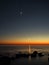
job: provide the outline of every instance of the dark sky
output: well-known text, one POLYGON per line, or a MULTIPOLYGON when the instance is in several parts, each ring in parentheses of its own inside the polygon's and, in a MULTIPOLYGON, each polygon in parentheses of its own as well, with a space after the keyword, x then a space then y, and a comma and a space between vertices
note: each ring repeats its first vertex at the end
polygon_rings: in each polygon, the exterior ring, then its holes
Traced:
POLYGON ((37 40, 37 36, 39 41, 39 37, 41 41, 41 37, 43 39, 44 37, 44 41, 46 38, 48 41, 49 37, 49 0, 0 0, 0 36, 1 40, 10 40, 8 39, 13 40, 13 39, 17 40, 17 37, 20 41, 20 38, 35 39, 37 40))

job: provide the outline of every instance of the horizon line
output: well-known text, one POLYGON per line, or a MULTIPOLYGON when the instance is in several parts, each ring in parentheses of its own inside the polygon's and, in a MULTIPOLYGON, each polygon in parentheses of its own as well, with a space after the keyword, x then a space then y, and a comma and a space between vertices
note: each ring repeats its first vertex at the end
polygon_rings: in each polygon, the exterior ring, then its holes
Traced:
POLYGON ((49 45, 49 44, 0 44, 1 45, 49 45))

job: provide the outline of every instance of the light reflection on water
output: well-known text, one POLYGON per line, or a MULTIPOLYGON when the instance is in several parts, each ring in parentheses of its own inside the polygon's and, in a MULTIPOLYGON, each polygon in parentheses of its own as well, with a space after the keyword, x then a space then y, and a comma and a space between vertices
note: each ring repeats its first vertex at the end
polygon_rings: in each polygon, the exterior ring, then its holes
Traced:
POLYGON ((31 60, 31 56, 30 55, 28 59, 29 59, 30 62, 31 60))

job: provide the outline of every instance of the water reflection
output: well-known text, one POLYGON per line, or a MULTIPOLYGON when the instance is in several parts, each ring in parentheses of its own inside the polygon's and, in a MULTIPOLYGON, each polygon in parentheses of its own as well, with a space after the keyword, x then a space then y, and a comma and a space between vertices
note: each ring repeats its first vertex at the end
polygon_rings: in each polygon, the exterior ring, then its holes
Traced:
POLYGON ((29 61, 31 61, 31 56, 29 56, 29 61))

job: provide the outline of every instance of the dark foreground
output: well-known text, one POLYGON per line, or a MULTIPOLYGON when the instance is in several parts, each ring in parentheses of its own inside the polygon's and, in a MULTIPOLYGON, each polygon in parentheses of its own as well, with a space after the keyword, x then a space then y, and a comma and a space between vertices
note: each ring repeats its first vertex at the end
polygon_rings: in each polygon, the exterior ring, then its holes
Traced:
POLYGON ((37 51, 32 52, 34 53, 29 53, 25 54, 27 53, 22 53, 20 52, 11 57, 7 56, 4 56, 0 55, 0 65, 49 65, 49 53, 46 57, 46 55, 42 53, 38 53, 37 51))

